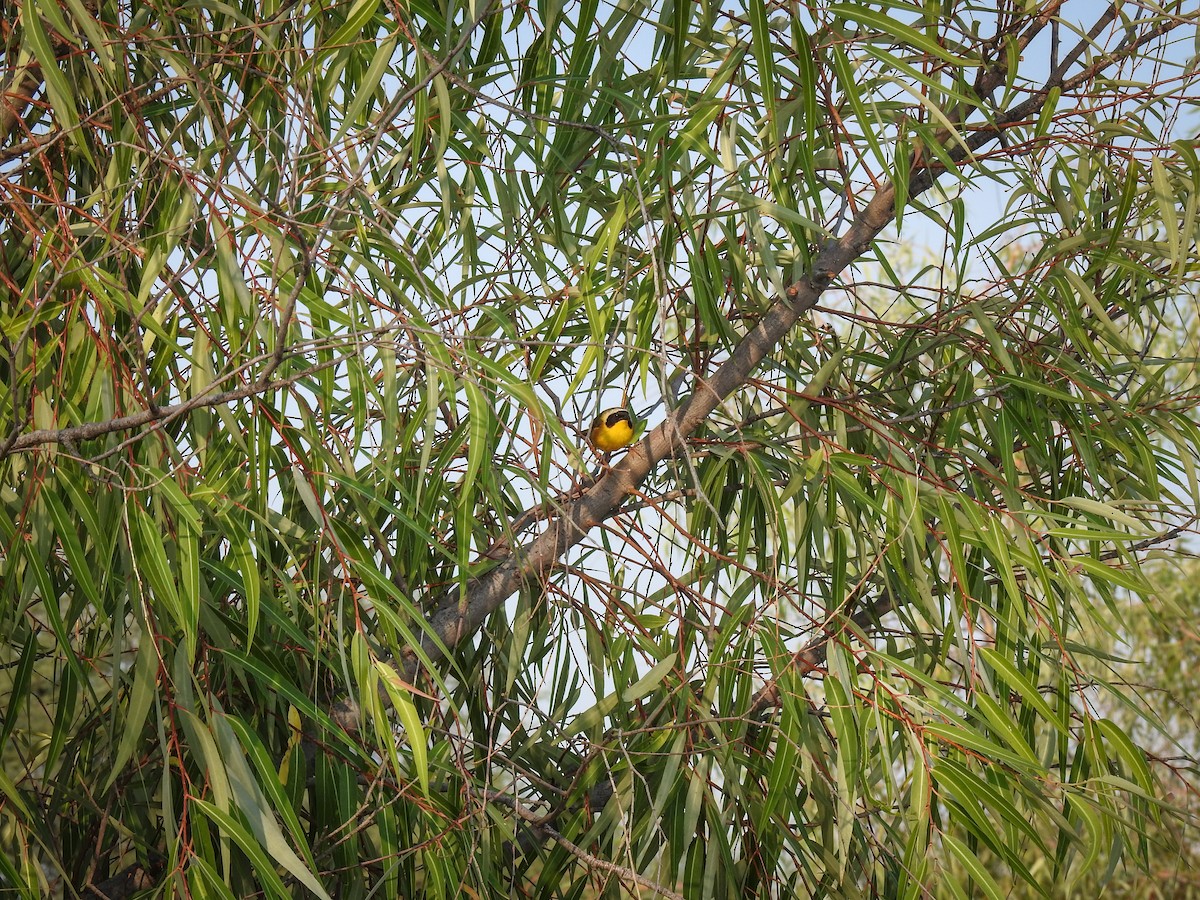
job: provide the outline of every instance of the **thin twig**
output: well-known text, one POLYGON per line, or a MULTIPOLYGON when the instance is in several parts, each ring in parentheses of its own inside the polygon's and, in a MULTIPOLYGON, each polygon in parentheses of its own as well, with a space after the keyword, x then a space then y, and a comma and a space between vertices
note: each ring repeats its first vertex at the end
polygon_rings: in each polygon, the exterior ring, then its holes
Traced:
POLYGON ((547 816, 540 816, 524 808, 517 797, 506 793, 489 789, 484 792, 484 800, 496 802, 511 809, 518 817, 534 828, 544 833, 577 858, 592 867, 632 881, 641 886, 671 900, 684 900, 683 896, 651 880, 631 869, 614 863, 588 852, 574 843, 547 823, 547 816))
POLYGON ((579 847, 549 825, 542 825, 542 830, 574 856, 595 868, 609 872, 620 877, 625 877, 644 887, 672 900, 684 900, 683 895, 669 889, 645 877, 634 871, 598 857, 579 847))

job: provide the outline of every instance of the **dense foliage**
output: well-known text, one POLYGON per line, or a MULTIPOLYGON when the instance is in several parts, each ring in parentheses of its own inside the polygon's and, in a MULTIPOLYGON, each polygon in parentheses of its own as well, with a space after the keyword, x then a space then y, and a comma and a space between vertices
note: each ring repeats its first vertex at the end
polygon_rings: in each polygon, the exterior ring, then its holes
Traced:
POLYGON ((1186 538, 1196 519, 1196 294, 1200 205, 1194 3, 715 3, 196 2, 22 0, 0 13, 0 685, 0 885, 18 894, 264 896, 1051 896, 1139 870, 1172 872, 1178 828, 1150 747, 1175 746, 1174 770, 1191 769, 1197 741, 1141 703, 1120 640, 1159 609, 1142 564, 1186 538), (625 403, 650 415, 635 449, 600 460, 583 439, 596 410, 625 403))

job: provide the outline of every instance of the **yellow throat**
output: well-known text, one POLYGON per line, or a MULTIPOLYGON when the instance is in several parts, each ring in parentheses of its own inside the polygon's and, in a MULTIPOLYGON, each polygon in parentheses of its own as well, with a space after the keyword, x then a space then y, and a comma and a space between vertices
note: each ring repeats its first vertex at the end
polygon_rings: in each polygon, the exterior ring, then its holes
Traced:
POLYGON ((594 419, 588 434, 589 441, 598 451, 609 452, 628 446, 633 441, 634 433, 633 421, 629 412, 622 408, 611 408, 603 411, 594 419))

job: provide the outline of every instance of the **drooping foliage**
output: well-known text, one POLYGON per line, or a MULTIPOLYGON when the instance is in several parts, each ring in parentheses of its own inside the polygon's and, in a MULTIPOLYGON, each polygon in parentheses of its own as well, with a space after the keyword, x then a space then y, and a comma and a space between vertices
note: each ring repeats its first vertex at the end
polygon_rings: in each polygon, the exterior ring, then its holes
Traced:
POLYGON ((784 3, 193 3, 23 0, 0 15, 0 707, 0 886, 26 897, 154 887, 171 896, 894 896, 1049 896, 1171 857, 1158 822, 1172 811, 1121 704, 1159 727, 1107 649, 1156 606, 1141 565, 1188 534, 1196 513, 1197 142, 1194 4, 784 3), (599 518, 570 533, 554 567, 520 568, 581 498, 627 471, 587 448, 583 432, 597 409, 626 403, 653 428, 723 374, 742 373, 711 414, 599 518), (800 286, 821 296, 781 341, 762 338, 800 286), (519 591, 483 602, 479 580, 505 565, 521 573, 519 591), (447 610, 484 619, 482 629, 447 627, 447 610))

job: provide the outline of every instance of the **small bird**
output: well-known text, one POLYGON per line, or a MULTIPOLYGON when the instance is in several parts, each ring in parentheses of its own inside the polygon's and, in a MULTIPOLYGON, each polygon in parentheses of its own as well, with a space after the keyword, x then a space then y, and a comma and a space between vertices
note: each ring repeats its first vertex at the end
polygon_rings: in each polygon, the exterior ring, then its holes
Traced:
POLYGON ((625 408, 609 408, 601 412, 593 421, 588 433, 588 441, 598 450, 607 453, 629 446, 633 442, 635 433, 634 424, 630 413, 625 408))

